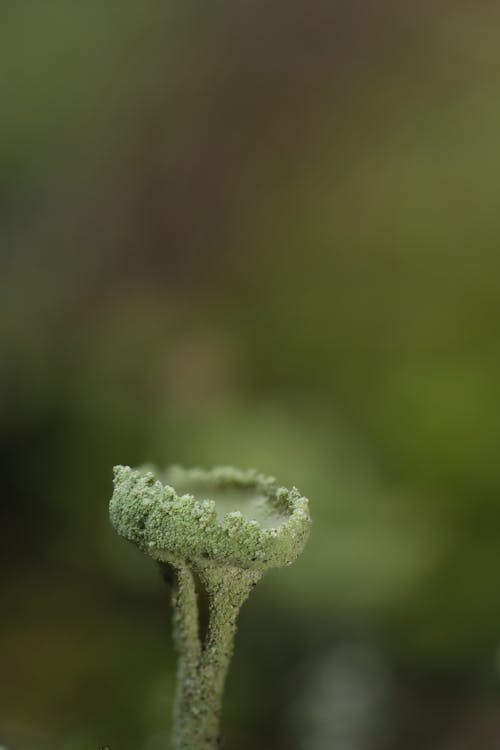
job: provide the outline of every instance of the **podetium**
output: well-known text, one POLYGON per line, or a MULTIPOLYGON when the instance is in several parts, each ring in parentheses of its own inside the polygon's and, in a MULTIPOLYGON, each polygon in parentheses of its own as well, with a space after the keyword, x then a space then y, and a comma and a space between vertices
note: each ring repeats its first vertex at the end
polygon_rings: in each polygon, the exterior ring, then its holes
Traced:
POLYGON ((267 569, 291 564, 303 550, 311 525, 307 499, 295 488, 289 490, 279 486, 274 478, 263 476, 254 471, 241 471, 228 467, 217 467, 211 470, 189 469, 174 466, 160 472, 117 465, 114 470, 114 490, 110 504, 110 519, 118 534, 133 542, 157 562, 172 585, 173 628, 178 660, 177 683, 171 746, 176 750, 211 750, 220 744, 219 728, 224 684, 232 652, 239 610, 253 588, 267 569), (201 632, 196 581, 203 586, 208 602, 208 623, 203 638, 201 632))

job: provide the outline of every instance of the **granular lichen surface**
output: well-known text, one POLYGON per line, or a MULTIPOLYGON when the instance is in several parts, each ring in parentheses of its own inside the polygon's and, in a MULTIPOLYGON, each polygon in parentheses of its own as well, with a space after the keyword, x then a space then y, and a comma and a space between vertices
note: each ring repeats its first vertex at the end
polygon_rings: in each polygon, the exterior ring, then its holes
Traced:
POLYGON ((119 466, 115 470, 115 488, 110 504, 111 521, 119 534, 136 544, 156 561, 172 582, 172 594, 174 639, 178 655, 178 680, 172 740, 175 750, 207 750, 218 746, 222 693, 232 651, 238 613, 251 590, 268 568, 291 564, 301 552, 306 542, 311 524, 307 499, 295 488, 289 490, 278 485, 274 478, 265 477, 254 471, 239 471, 230 467, 218 467, 209 471, 172 466, 163 472, 119 466), (209 617, 206 633, 200 633, 197 582, 203 586, 208 600, 209 617))

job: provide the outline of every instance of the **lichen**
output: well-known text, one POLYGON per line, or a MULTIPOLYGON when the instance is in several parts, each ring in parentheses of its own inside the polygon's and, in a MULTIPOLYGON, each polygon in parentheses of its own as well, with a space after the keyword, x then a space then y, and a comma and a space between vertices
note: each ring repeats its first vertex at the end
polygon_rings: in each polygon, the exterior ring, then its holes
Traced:
POLYGON ((307 540, 311 523, 307 501, 296 488, 289 490, 279 486, 274 478, 265 477, 254 471, 239 471, 230 467, 218 467, 209 471, 172 467, 159 474, 151 470, 117 466, 114 471, 115 488, 110 504, 110 518, 117 532, 136 544, 165 570, 171 568, 174 639, 178 656, 178 682, 174 714, 173 747, 177 750, 208 750, 218 746, 222 693, 232 651, 238 613, 251 590, 268 568, 291 564, 301 552, 307 540), (201 582, 208 598, 209 614, 207 632, 201 635, 195 577, 201 582))

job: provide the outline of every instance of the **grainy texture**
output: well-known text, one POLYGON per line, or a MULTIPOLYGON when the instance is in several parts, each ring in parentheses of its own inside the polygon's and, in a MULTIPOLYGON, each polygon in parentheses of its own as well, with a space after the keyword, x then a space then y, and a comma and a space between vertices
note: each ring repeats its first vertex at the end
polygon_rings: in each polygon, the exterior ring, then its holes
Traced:
POLYGON ((110 504, 110 518, 118 533, 136 544, 163 567, 171 566, 174 641, 178 655, 178 679, 172 740, 174 750, 211 750, 220 744, 219 729, 223 689, 232 652, 238 614, 243 603, 266 569, 292 563, 304 548, 311 525, 307 501, 296 488, 289 490, 278 486, 275 480, 251 471, 242 472, 228 467, 218 467, 210 471, 173 467, 159 475, 149 470, 118 466, 115 470, 115 488, 110 504), (195 576, 200 580, 208 596, 209 616, 206 635, 201 639, 195 576), (211 493, 225 509, 240 500, 242 508, 220 514, 211 493), (196 494, 179 494, 174 487, 193 488, 196 494))

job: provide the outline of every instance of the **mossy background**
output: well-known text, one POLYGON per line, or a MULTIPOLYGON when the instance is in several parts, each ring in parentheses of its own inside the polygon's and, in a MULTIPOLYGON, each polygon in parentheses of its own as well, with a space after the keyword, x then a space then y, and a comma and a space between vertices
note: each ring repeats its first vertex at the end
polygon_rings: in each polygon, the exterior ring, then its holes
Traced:
POLYGON ((496 750, 500 743, 500 592, 500 211, 500 90, 499 6, 488 2, 253 2, 249 3, 27 2, 3 7, 0 52, 1 329, 0 354, 2 473, 0 600, 0 743, 12 750, 163 750, 167 745, 175 673, 167 595, 153 565, 113 533, 107 515, 113 464, 150 462, 255 467, 297 487, 310 497, 315 526, 306 552, 292 568, 268 573, 243 609, 227 694, 224 724, 227 750, 496 750))

